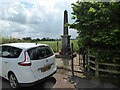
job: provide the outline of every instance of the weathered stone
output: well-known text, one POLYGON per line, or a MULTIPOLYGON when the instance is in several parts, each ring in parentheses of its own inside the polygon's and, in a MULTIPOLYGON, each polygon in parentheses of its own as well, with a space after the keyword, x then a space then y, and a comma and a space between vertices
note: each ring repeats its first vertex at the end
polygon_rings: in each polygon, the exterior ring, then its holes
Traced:
POLYGON ((64 24, 63 35, 61 36, 62 38, 62 45, 61 54, 65 55, 69 55, 71 50, 70 47, 70 37, 71 37, 68 33, 68 27, 65 26, 66 23, 68 23, 68 14, 66 9, 64 12, 64 24))

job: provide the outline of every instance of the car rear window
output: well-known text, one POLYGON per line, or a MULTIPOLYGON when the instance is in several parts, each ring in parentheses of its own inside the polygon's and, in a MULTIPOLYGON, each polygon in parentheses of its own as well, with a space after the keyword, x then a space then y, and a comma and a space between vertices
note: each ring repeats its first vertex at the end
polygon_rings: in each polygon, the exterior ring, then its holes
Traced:
POLYGON ((38 60, 43 59, 49 57, 53 55, 53 51, 49 48, 51 47, 45 46, 41 46, 33 48, 32 48, 28 50, 27 51, 29 55, 31 60, 38 60))

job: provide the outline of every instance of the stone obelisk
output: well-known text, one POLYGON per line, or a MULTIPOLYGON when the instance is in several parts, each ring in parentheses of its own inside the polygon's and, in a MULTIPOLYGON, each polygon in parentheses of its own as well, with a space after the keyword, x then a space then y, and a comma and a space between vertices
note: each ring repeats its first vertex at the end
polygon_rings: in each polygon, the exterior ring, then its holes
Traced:
POLYGON ((68 13, 66 9, 64 12, 64 22, 63 35, 61 36, 62 38, 62 51, 65 55, 66 54, 70 51, 70 37, 71 37, 68 33, 68 27, 64 25, 67 23, 68 23, 68 13))

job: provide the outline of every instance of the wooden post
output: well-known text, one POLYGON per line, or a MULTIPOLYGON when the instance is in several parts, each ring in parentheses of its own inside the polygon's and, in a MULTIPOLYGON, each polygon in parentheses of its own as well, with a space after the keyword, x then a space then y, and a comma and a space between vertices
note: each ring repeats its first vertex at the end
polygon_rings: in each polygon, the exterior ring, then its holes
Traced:
POLYGON ((98 77, 99 75, 99 70, 98 72, 99 66, 97 62, 95 64, 96 71, 95 69, 95 77, 98 77))
POLYGON ((57 39, 57 53, 59 49, 59 44, 57 39))
POLYGON ((90 57, 88 55, 88 65, 87 69, 89 73, 90 72, 90 68, 89 65, 90 67, 90 63, 89 60, 90 62, 90 57))
POLYGON ((85 58, 86 64, 87 67, 88 65, 88 55, 87 53, 85 58))
POLYGON ((85 68, 85 52, 83 55, 83 68, 85 68))
POLYGON ((79 52, 78 50, 79 54, 79 67, 81 63, 80 54, 80 45, 78 45, 79 47, 79 52))
POLYGON ((72 72, 72 76, 74 76, 74 68, 73 55, 73 42, 71 45, 71 60, 72 58, 71 64, 72 72))
POLYGON ((80 61, 81 60, 80 57, 80 51, 79 53, 79 67, 81 62, 80 61))

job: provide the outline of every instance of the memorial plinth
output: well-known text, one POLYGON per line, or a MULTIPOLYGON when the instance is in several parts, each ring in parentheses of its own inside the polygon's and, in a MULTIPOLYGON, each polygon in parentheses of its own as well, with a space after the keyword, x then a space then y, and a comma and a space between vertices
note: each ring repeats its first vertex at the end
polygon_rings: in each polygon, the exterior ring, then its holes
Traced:
POLYGON ((63 35, 61 36, 62 38, 62 48, 60 52, 61 55, 66 55, 70 54, 71 49, 70 48, 70 37, 71 37, 68 33, 68 27, 64 25, 67 23, 68 23, 68 14, 66 9, 64 12, 64 22, 63 35))

